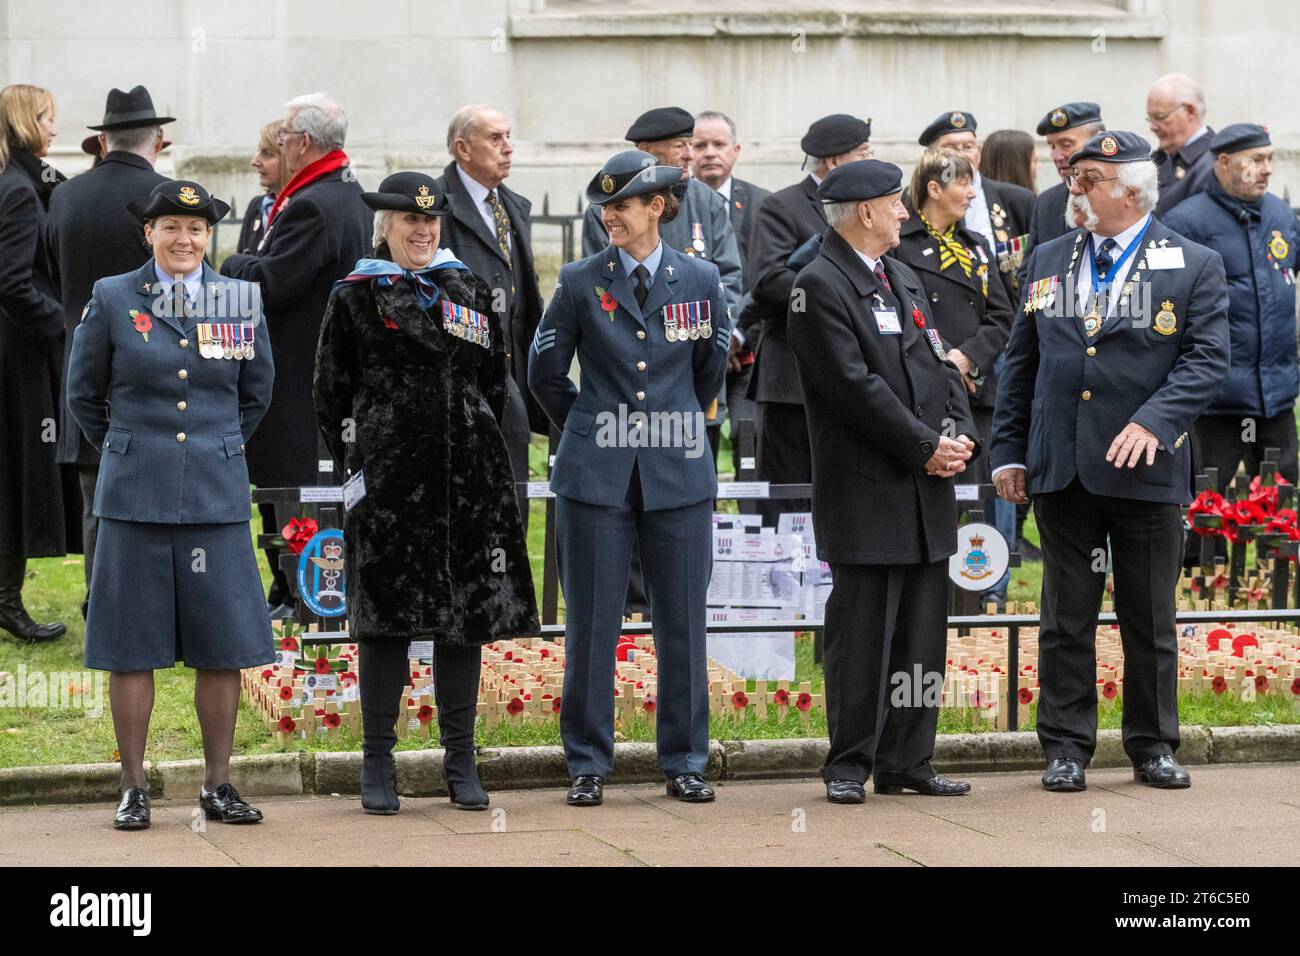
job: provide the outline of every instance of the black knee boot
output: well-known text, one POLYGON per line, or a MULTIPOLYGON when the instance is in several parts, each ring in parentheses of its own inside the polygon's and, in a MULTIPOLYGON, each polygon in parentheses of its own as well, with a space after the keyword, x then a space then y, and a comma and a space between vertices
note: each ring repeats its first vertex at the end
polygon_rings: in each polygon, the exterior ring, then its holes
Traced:
POLYGON ((402 691, 408 680, 407 642, 403 640, 372 639, 359 641, 360 699, 363 722, 363 762, 361 778, 361 802, 366 813, 389 815, 397 813, 400 805, 396 788, 396 769, 392 751, 396 741, 395 725, 401 702, 402 691))
POLYGON ((463 647, 446 647, 438 644, 435 648, 435 685, 441 741, 445 751, 444 773, 451 803, 460 810, 486 810, 490 801, 480 782, 475 762, 474 733, 481 664, 481 648, 477 646, 463 647))
POLYGON ((26 559, 20 554, 0 553, 0 628, 23 640, 34 643, 56 640, 66 633, 66 626, 61 623, 39 625, 30 617, 23 604, 21 591, 24 582, 26 559))

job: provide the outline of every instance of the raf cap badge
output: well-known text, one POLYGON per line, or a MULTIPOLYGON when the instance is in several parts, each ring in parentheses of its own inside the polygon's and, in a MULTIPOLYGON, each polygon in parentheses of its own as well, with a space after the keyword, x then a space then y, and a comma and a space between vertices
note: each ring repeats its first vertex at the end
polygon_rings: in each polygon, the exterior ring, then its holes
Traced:
POLYGON ((966 124, 966 122, 964 114, 960 112, 954 112, 950 114, 949 121, 950 125, 958 129, 963 128, 966 124))
POLYGON ((418 207, 422 209, 428 209, 436 202, 437 197, 428 195, 429 191, 428 185, 419 185, 418 194, 414 199, 418 207))
POLYGON ((1166 336, 1174 334, 1177 329, 1177 321, 1172 301, 1164 300, 1154 320, 1154 325, 1157 332, 1166 336))
POLYGON ((615 182, 611 175, 606 174, 601 181, 601 189, 606 194, 612 194, 615 189, 615 182))
POLYGON ((1051 113, 1049 120, 1052 126, 1059 129, 1065 126, 1068 121, 1067 113, 1063 110, 1058 108, 1051 113))
POLYGON ((1099 147, 1102 154, 1106 156, 1114 156, 1118 151, 1118 142, 1114 137, 1108 136, 1102 139, 1099 147))
POLYGON ((190 186, 182 186, 177 197, 178 201, 189 206, 195 206, 200 204, 201 200, 196 194, 194 188, 190 186))

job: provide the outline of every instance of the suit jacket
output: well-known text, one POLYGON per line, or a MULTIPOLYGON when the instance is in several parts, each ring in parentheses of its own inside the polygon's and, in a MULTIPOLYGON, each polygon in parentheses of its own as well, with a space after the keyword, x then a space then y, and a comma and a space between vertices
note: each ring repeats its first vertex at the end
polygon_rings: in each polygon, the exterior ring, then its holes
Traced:
POLYGON ((788 263, 790 255, 810 238, 825 232, 826 223, 815 181, 809 174, 801 182, 774 192, 760 207, 751 254, 753 321, 759 328, 756 346, 748 330, 741 328, 757 355, 751 378, 748 398, 761 401, 803 404, 803 396, 793 356, 786 335, 787 310, 796 272, 788 263))
POLYGON ((1029 232, 1029 249, 1063 235, 1069 230, 1064 219, 1064 212, 1068 202, 1069 190, 1064 182, 1060 182, 1045 190, 1036 197, 1032 208, 1029 232))
POLYGON ((250 200, 241 221, 240 233, 237 239, 236 252, 242 254, 256 254, 263 235, 262 210, 264 197, 268 194, 258 194, 250 200))
POLYGON ((526 403, 530 430, 544 435, 549 433, 549 422, 541 406, 527 389, 527 349, 542 317, 543 308, 531 245, 531 202, 503 184, 497 188, 499 198, 510 220, 512 263, 508 265, 494 234, 487 226, 466 189, 456 168, 456 162, 451 162, 436 181, 451 199, 451 214, 443 218, 440 247, 449 249, 493 290, 504 289, 503 308, 498 314, 506 340, 506 359, 511 378, 510 387, 520 393, 526 403))
MULTIPOLYGON (((65 368, 72 348, 73 336, 97 280, 136 270, 151 257, 140 222, 125 206, 131 200, 147 197, 154 187, 165 180, 144 158, 128 152, 109 152, 99 166, 73 178, 55 190, 51 198, 46 240, 63 309, 65 368)), ((99 453, 86 441, 65 401, 61 402, 58 453, 58 462, 86 467, 99 463, 99 453)))
POLYGON ((1084 330, 1074 295, 1078 264, 1087 253, 1087 230, 1078 229, 1033 250, 1022 301, 1008 343, 995 409, 991 457, 992 468, 1019 463, 1027 468, 1027 490, 1031 495, 1063 490, 1077 476, 1090 493, 1154 502, 1181 504, 1190 500, 1190 454, 1184 438, 1218 390, 1229 368, 1228 300, 1223 262, 1218 253, 1185 239, 1153 217, 1142 243, 1183 249, 1183 268, 1151 270, 1143 257, 1131 266, 1125 283, 1133 282, 1133 318, 1124 318, 1121 304, 1091 340, 1084 330), (1150 467, 1141 459, 1134 469, 1118 469, 1104 459, 1110 444, 1130 421, 1151 430, 1163 446, 1150 467), (1028 294, 1035 281, 1058 278, 1054 301, 1038 304, 1028 294))
POLYGON ((968 278, 956 263, 945 270, 940 269, 939 243, 929 234, 919 216, 913 215, 902 227, 899 245, 888 255, 905 263, 920 281, 929 302, 934 324, 947 348, 957 347, 975 363, 984 378, 971 402, 980 407, 992 409, 996 392, 995 363, 1005 346, 1013 318, 1012 306, 993 264, 991 254, 981 237, 958 224, 954 236, 971 251, 972 273, 968 278))
POLYGON ((1032 191, 1020 186, 980 176, 995 235, 995 253, 998 269, 1003 278, 1008 299, 1014 301, 1019 295, 1019 271, 1029 250, 1028 238, 1035 196, 1032 191), (1021 239, 1021 253, 1014 253, 1011 240, 1021 239), (1005 239, 998 233, 1005 233, 1005 239))
POLYGON ((793 287, 802 291, 804 308, 788 310, 788 334, 803 390, 812 450, 812 509, 818 557, 832 564, 912 564, 941 560, 956 552, 957 512, 953 479, 930 477, 924 470, 947 426, 979 442, 961 376, 952 363, 938 358, 912 317, 916 309, 928 323, 933 318, 920 280, 904 263, 886 256, 882 263, 893 292, 882 288, 857 253, 835 230, 829 230, 816 260, 800 272, 793 287), (873 314, 878 298, 897 313, 899 333, 881 332, 873 314))
POLYGON ((320 326, 334 281, 348 274, 358 259, 370 252, 374 215, 361 199, 362 188, 348 166, 319 178, 294 193, 269 227, 257 254, 233 254, 223 262, 222 274, 259 283, 270 332, 276 373, 274 395, 264 423, 247 449, 252 483, 262 487, 288 487, 318 483, 318 451, 312 390, 313 367, 320 326))
POLYGON ((529 351, 529 385, 557 427, 563 431, 551 476, 551 489, 558 495, 595 505, 622 507, 634 465, 638 468, 645 510, 678 509, 716 496, 716 476, 703 416, 723 385, 731 327, 727 301, 716 265, 678 252, 666 243, 643 309, 637 305, 632 282, 612 245, 596 255, 562 267, 554 295, 529 351), (707 305, 712 334, 670 342, 666 336, 665 309, 685 304, 698 314, 707 305), (568 377, 575 353, 581 369, 581 389, 568 377), (613 298, 613 311, 604 310, 597 287, 613 298), (636 426, 633 413, 651 416, 646 424, 636 426))
POLYGON ((177 317, 169 296, 162 295, 152 257, 139 270, 97 281, 82 321, 76 328, 68 371, 68 405, 90 443, 102 452, 93 513, 100 518, 170 524, 249 522, 250 516, 249 476, 244 448, 270 404, 275 372, 258 290, 243 282, 222 278, 205 263, 203 267, 205 298, 192 313, 177 317), (242 360, 200 357, 197 323, 242 319, 254 324, 255 358, 242 360), (142 332, 131 312, 143 313, 148 325, 142 332))
POLYGON ((747 294, 751 292, 753 284, 753 272, 750 262, 758 220, 758 212, 762 204, 772 192, 733 176, 730 199, 727 206, 733 229, 736 234, 742 270, 742 289, 747 294))
POLYGON ((1156 217, 1162 217, 1185 199, 1202 191, 1213 176, 1213 155, 1209 149, 1215 131, 1207 125, 1205 133, 1179 150, 1171 157, 1158 148, 1152 151, 1151 157, 1158 167, 1159 198, 1155 211, 1156 217))

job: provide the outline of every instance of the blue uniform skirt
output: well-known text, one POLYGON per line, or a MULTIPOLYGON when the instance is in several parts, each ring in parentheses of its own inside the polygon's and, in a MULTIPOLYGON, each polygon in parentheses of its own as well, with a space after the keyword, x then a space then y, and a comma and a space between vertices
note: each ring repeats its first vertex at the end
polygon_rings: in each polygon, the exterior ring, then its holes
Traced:
POLYGON ((271 663, 276 655, 248 523, 192 524, 159 524, 101 518, 99 526, 89 598, 84 659, 87 668, 121 672, 169 668, 179 661, 194 669, 231 670, 271 663))

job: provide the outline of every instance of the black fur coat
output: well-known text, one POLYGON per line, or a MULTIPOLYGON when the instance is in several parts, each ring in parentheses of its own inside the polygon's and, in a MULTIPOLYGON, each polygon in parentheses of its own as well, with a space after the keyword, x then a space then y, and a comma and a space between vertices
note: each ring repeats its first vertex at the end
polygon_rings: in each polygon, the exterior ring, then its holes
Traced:
POLYGON ((410 284, 400 278, 389 287, 373 279, 338 287, 330 297, 321 330, 313 376, 317 420, 334 459, 350 475, 362 470, 367 494, 344 518, 346 584, 351 634, 357 639, 430 639, 450 645, 473 645, 539 633, 531 573, 506 450, 499 424, 504 410, 506 358, 488 286, 470 272, 443 268, 428 275, 440 287, 439 302, 427 311, 421 308, 410 284), (490 348, 444 331, 442 299, 471 308, 490 321, 490 348))

